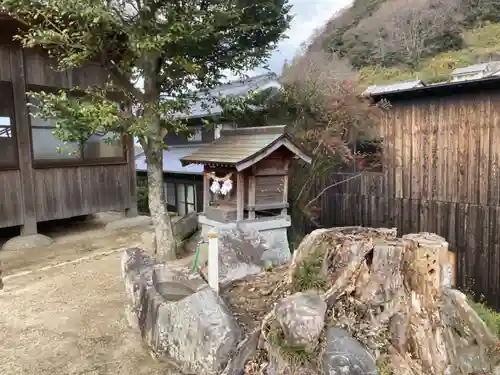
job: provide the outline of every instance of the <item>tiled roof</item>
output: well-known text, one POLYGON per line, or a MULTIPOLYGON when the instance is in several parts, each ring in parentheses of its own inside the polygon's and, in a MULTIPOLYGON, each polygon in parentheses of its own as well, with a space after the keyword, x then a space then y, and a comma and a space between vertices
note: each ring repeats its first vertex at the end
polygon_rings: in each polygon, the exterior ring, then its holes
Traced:
MULTIPOLYGON (((245 96, 254 91, 265 90, 272 87, 280 87, 277 77, 274 73, 269 73, 242 80, 234 81, 230 83, 219 86, 210 91, 207 96, 209 98, 239 96, 245 96)), ((218 104, 206 99, 202 99, 192 104, 188 117, 193 118, 211 115, 217 115, 221 113, 222 109, 218 104)))
MULTIPOLYGON (((163 151, 163 172, 181 174, 203 174, 203 166, 195 164, 186 166, 181 165, 180 159, 185 156, 197 151, 203 145, 198 145, 195 147, 173 146, 168 149, 163 151)), ((147 165, 144 153, 143 154, 136 157, 136 170, 142 172, 147 172, 147 165)))
POLYGON ((368 87, 362 95, 378 95, 382 94, 386 92, 395 92, 395 91, 411 89, 425 86, 425 83, 421 80, 415 80, 411 81, 403 81, 391 84, 381 85, 373 85, 368 87))
POLYGON ((221 137, 190 155, 184 157, 180 160, 183 165, 194 164, 212 164, 230 166, 234 166, 239 170, 241 164, 261 155, 271 148, 283 146, 289 149, 306 162, 310 162, 310 158, 297 147, 286 132, 286 126, 268 126, 264 127, 241 128, 232 130, 226 130, 221 132, 221 137))
POLYGON ((485 71, 488 67, 489 63, 482 63, 478 64, 475 64, 460 68, 457 68, 453 70, 451 74, 454 75, 462 74, 479 73, 485 71))

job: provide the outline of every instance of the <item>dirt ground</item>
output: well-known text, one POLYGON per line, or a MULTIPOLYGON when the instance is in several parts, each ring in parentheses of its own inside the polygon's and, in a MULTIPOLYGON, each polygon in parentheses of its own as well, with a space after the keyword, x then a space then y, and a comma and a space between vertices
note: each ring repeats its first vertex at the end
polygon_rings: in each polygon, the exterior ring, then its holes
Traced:
MULTIPOLYGON (((55 245, 47 249, 29 250, 29 254, 10 254, 0 252, 0 260, 5 267, 4 290, 0 292, 0 374, 5 375, 107 375, 176 374, 151 358, 136 332, 128 328, 124 315, 125 294, 120 271, 121 249, 139 244, 140 233, 145 229, 110 233, 103 230, 101 225, 87 223, 75 227, 63 236, 57 236, 55 245)), ((189 264, 189 258, 178 262, 189 264)))

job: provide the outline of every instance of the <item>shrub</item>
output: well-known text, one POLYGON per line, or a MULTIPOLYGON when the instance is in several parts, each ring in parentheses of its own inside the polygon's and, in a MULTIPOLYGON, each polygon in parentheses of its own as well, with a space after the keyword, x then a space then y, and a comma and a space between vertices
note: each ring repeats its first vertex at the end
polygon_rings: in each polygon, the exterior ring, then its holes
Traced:
POLYGON ((138 184, 136 191, 137 199, 137 204, 139 213, 149 215, 148 191, 148 187, 147 184, 138 184))

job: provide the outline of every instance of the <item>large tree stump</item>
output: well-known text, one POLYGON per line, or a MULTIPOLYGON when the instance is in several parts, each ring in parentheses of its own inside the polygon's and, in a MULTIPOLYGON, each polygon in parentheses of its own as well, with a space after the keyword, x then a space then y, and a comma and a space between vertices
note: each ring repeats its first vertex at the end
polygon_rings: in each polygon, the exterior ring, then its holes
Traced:
POLYGON ((456 374, 466 375, 480 371, 492 371, 497 364, 496 340, 470 306, 463 294, 450 288, 450 266, 448 258, 448 244, 444 238, 431 233, 408 234, 398 239, 394 230, 354 227, 317 230, 306 237, 294 254, 288 281, 296 291, 297 280, 307 269, 316 278, 318 274, 324 279, 323 298, 328 304, 330 320, 327 325, 346 329, 378 358, 386 360, 387 366, 393 369, 395 374, 415 375, 432 374, 456 374))

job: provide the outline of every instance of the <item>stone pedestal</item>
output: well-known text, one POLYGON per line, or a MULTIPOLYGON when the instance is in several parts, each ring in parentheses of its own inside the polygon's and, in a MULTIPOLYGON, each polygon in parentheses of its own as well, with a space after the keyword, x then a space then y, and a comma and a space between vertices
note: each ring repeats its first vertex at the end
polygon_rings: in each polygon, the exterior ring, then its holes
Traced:
POLYGON ((201 229, 201 236, 206 241, 208 240, 207 235, 210 231, 221 226, 234 225, 245 232, 257 231, 263 238, 270 249, 274 249, 278 252, 284 254, 283 256, 287 258, 283 263, 287 262, 290 255, 290 251, 287 234, 287 230, 291 225, 290 216, 262 218, 251 220, 246 220, 229 223, 224 223, 209 219, 205 216, 200 214, 198 217, 198 222, 201 229))
MULTIPOLYGON (((208 219, 204 216, 199 216, 199 223, 202 238, 207 242, 209 233, 215 233, 218 239, 218 255, 219 259, 218 272, 219 284, 222 288, 232 282, 260 272, 269 267, 282 265, 288 263, 291 258, 291 254, 287 238, 287 229, 290 224, 289 217, 279 217, 267 219, 247 220, 229 223, 222 223, 208 219)), ((202 273, 208 278, 208 269, 205 264, 201 264, 202 273)))

